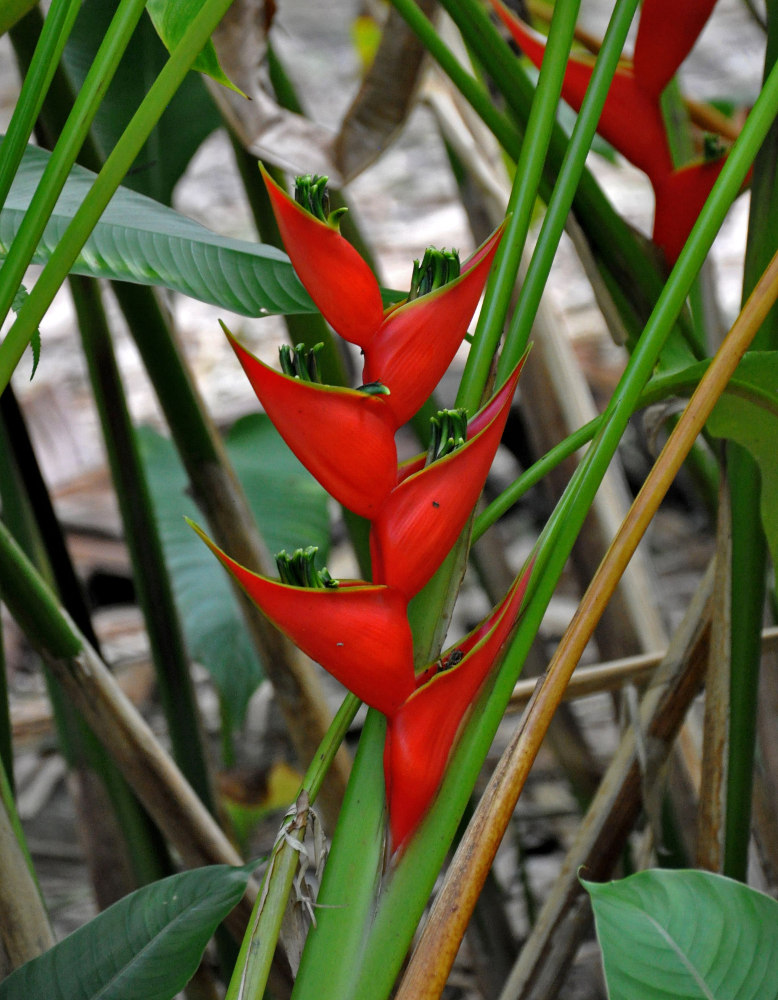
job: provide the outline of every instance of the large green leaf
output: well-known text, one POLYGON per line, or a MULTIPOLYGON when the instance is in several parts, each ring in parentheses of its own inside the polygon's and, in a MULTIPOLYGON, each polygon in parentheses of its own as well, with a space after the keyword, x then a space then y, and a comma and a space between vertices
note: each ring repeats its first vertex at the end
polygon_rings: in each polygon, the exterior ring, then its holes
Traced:
MULTIPOLYGON (((185 515, 197 521, 200 512, 186 492, 187 478, 170 440, 146 428, 139 430, 140 445, 175 594, 191 654, 209 670, 231 722, 238 725, 244 714, 248 700, 264 675, 244 626, 240 611, 226 577, 208 549, 184 521, 185 515)), ((329 541, 328 496, 286 446, 269 420, 265 415, 252 415, 237 422, 228 437, 226 447, 249 499, 261 533, 270 552, 316 544, 325 558, 329 541)))
POLYGON ((256 863, 240 868, 219 865, 175 875, 140 889, 116 903, 47 952, 18 969, 0 984, 0 999, 5 1000, 169 1000, 181 990, 197 968, 206 945, 215 929, 240 900, 256 863))
MULTIPOLYGON (((74 273, 164 287, 245 315, 256 316, 274 313, 303 313, 315 311, 310 299, 297 278, 286 255, 273 247, 220 236, 182 215, 142 195, 120 188, 89 238, 73 269, 74 273)), ((50 154, 35 147, 28 147, 0 218, 0 257, 5 255, 17 231, 50 154)), ((71 173, 34 257, 36 263, 46 262, 95 179, 93 173, 77 166, 71 173)))
POLYGON ((583 882, 592 900, 610 1000, 778 1000, 778 902, 738 882, 704 871, 646 871, 617 882, 602 884, 583 882))
MULTIPOLYGON (((141 150, 133 169, 124 180, 124 185, 166 204, 170 203, 173 189, 194 153, 208 135, 222 124, 222 120, 200 77, 193 72, 186 77, 141 150)), ((110 153, 155 78, 167 61, 167 53, 148 17, 141 17, 99 108, 91 129, 105 158, 110 153)), ((77 90, 81 87, 117 6, 117 0, 84 0, 64 52, 65 66, 77 90)))
MULTIPOLYGON (((727 387, 717 403, 706 425, 708 432, 715 437, 733 440, 749 451, 761 470, 761 519, 774 565, 778 570, 778 504, 774 501, 778 493, 778 464, 774 458, 778 453, 778 351, 752 351, 743 357, 727 387)), ((705 361, 671 374, 652 378, 641 401, 645 404, 674 395, 690 395, 707 369, 709 362, 705 361)))

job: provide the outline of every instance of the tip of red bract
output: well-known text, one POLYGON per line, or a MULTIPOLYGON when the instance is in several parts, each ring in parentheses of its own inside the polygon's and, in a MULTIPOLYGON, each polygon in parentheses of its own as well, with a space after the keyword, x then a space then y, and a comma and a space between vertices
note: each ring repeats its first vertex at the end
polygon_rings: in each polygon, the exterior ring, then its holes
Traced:
POLYGON ((442 562, 459 536, 479 497, 501 439, 520 371, 520 364, 486 408, 489 417, 478 432, 452 453, 402 480, 388 496, 373 522, 370 537, 371 555, 375 579, 405 593, 409 598, 419 592, 442 562))
POLYGON ((360 581, 346 581, 335 589, 313 589, 290 586, 251 571, 228 556, 191 522, 194 529, 268 619, 303 651, 367 704, 386 714, 394 713, 414 690, 413 643, 407 616, 407 601, 399 592, 360 581))
POLYGON ((369 344, 383 319, 383 306, 379 286, 368 265, 337 229, 316 218, 291 199, 263 170, 263 175, 284 246, 298 276, 319 310, 339 335, 365 349, 369 344))
POLYGON ((690 51, 711 13, 716 0, 684 0, 683 4, 674 0, 644 0, 635 43, 633 64, 635 77, 644 92, 658 98, 690 51))
POLYGON ((365 383, 381 381, 390 391, 385 401, 398 427, 407 422, 429 397, 448 368, 463 340, 479 300, 504 229, 503 223, 463 265, 460 276, 437 290, 399 306, 388 313, 381 327, 366 350, 363 377, 365 383))
POLYGON ((225 329, 231 344, 262 406, 287 445, 308 470, 332 496, 350 510, 367 518, 374 517, 397 481, 397 456, 394 438, 395 426, 382 396, 371 396, 354 390, 305 382, 278 372, 263 363, 239 344, 225 329))
POLYGON ((384 765, 392 850, 401 853, 426 814, 437 794, 461 726, 482 685, 496 661, 517 620, 533 565, 531 560, 520 572, 503 601, 482 623, 421 676, 429 677, 389 720, 384 756, 384 765))

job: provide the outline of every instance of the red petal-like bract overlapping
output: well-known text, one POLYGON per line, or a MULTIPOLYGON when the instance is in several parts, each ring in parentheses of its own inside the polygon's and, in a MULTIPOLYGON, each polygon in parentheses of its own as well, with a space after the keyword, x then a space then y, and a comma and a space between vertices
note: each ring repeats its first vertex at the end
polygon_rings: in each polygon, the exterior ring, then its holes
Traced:
POLYGON ((379 286, 370 268, 350 243, 333 227, 317 219, 293 200, 263 170, 263 175, 282 239, 295 271, 321 313, 341 337, 365 349, 383 320, 383 306, 379 286))
POLYGON ((415 689, 412 636, 407 619, 407 601, 399 591, 358 581, 343 582, 337 589, 313 589, 290 586, 254 573, 230 558, 193 525, 206 543, 264 614, 302 650, 366 703, 388 715, 396 711, 415 689))
POLYGON ((489 405, 492 417, 482 430, 457 450, 403 480, 389 495, 372 524, 370 542, 374 579, 402 591, 410 598, 426 584, 445 557, 461 532, 478 499, 501 438, 522 365, 523 359, 489 405))
POLYGON ((466 333, 482 291, 495 253, 504 229, 504 224, 466 261, 458 278, 438 289, 391 310, 365 353, 363 383, 380 381, 391 391, 385 403, 393 414, 398 427, 407 422, 430 396, 450 364, 466 333))
POLYGON ((634 48, 633 65, 635 78, 644 92, 658 98, 691 50, 711 13, 716 0, 653 0, 645 0, 641 9, 640 20, 634 48))
POLYGON ((441 658, 442 671, 435 674, 412 695, 389 720, 384 755, 384 766, 392 845, 395 852, 403 848, 429 808, 439 788, 456 738, 467 711, 489 673, 513 627, 524 595, 531 570, 531 564, 521 572, 503 601, 484 622, 441 658), (446 662, 456 651, 464 655, 461 662, 447 669, 446 662))
POLYGON ((386 396, 373 396, 353 390, 310 383, 277 372, 257 359, 228 334, 234 350, 264 409, 291 450, 328 492, 347 508, 364 517, 374 518, 397 481, 397 458, 394 434, 396 429, 392 415, 385 405, 386 396))
MULTIPOLYGON (((657 100, 640 88, 629 65, 622 65, 616 70, 597 128, 598 132, 633 164, 653 178, 661 176, 672 169, 672 162, 661 111, 657 100)), ((566 69, 562 91, 563 97, 577 112, 580 108, 594 67, 593 56, 570 56, 566 69)), ((540 38, 498 0, 492 0, 493 6, 526 56, 539 68, 546 48, 540 38)))
POLYGON ((669 267, 674 265, 694 225, 705 202, 726 161, 725 156, 716 160, 690 164, 671 173, 654 186, 656 199, 653 235, 654 242, 663 250, 669 267))

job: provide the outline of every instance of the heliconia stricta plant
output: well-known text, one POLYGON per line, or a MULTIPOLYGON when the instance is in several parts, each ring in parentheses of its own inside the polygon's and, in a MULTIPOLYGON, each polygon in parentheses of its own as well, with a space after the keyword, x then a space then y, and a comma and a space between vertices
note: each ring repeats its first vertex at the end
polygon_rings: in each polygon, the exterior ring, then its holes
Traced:
POLYGON ((315 564, 315 548, 277 556, 280 579, 269 579, 238 564, 203 535, 207 544, 268 618, 299 647, 363 701, 388 717, 384 764, 392 852, 403 850, 435 796, 461 724, 517 620, 529 574, 520 573, 505 599, 479 627, 433 663, 416 672, 408 603, 432 577, 463 531, 478 501, 502 435, 524 359, 469 422, 465 410, 442 410, 433 419, 429 451, 399 465, 394 435, 427 401, 464 339, 501 237, 502 226, 461 266, 457 252, 429 250, 415 265, 408 298, 384 310, 378 283, 364 260, 339 233, 337 217, 327 211, 326 178, 300 177, 294 201, 265 174, 265 181, 285 246, 296 271, 322 314, 341 337, 360 347, 364 356, 363 383, 357 390, 320 383, 315 349, 282 347, 280 372, 258 360, 225 329, 230 342, 262 406, 294 454, 341 505, 369 520, 372 581, 336 581, 315 564))
MULTIPOLYGON (((663 92, 692 48, 715 5, 715 0, 691 0, 678 4, 662 0, 647 0, 643 5, 632 59, 623 59, 616 71, 598 125, 598 132, 621 154, 648 177, 655 195, 655 211, 652 237, 670 267, 675 263, 704 204, 726 161, 726 151, 719 142, 704 144, 701 158, 680 166, 674 164, 660 100, 663 92)), ((545 52, 544 40, 499 0, 490 0, 493 7, 526 57, 539 69, 545 52)), ((574 110, 579 111, 594 68, 594 56, 585 51, 569 56, 561 94, 574 110)))

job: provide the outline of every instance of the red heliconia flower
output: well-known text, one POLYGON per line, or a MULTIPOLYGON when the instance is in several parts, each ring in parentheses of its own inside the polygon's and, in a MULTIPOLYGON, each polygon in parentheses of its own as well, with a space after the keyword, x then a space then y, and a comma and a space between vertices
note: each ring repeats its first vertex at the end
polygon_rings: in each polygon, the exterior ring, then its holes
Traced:
POLYGON ((456 450, 407 477, 390 493, 372 523, 370 538, 370 546, 374 580, 402 591, 410 598, 428 582, 459 536, 479 497, 500 441, 524 358, 488 405, 490 419, 479 431, 456 450))
POLYGON ((394 438, 396 427, 393 416, 386 406, 387 396, 371 395, 355 390, 303 381, 276 371, 260 361, 238 343, 224 327, 232 346, 263 408, 291 450, 328 492, 347 508, 369 519, 374 518, 397 480, 397 456, 394 438))
MULTIPOLYGON (((617 150, 651 178, 659 177, 672 170, 672 161, 663 118, 656 95, 643 90, 635 76, 631 63, 624 61, 617 67, 598 125, 598 132, 617 150)), ((562 88, 562 96, 576 111, 580 110, 595 62, 593 55, 570 55, 562 88)), ((497 0, 491 0, 494 8, 526 56, 539 68, 545 51, 542 39, 497 0)))
POLYGON ((710 16, 716 0, 685 0, 681 3, 676 0, 645 0, 642 7, 633 58, 634 75, 643 91, 658 98, 693 47, 702 29, 710 16))
POLYGON ((400 591, 359 581, 343 581, 334 589, 315 589, 291 586, 252 572, 229 557, 210 540, 195 524, 191 525, 265 615, 303 651, 367 704, 388 715, 396 711, 414 690, 413 643, 407 616, 407 601, 400 591))
POLYGON ((466 637, 450 649, 421 676, 419 687, 389 719, 384 754, 384 767, 392 850, 402 850, 429 808, 439 788, 454 744, 468 710, 498 657, 515 624, 531 572, 531 563, 522 570, 504 599, 491 615, 466 637))
POLYGON ((367 347, 383 319, 383 305, 379 285, 366 262, 335 226, 319 220, 292 199, 272 180, 264 169, 260 166, 282 239, 295 271, 321 313, 339 335, 363 348, 367 347))
POLYGON ((394 415, 398 427, 406 423, 429 397, 444 374, 463 340, 481 294, 504 228, 503 223, 463 265, 460 276, 437 289, 388 311, 380 328, 365 351, 365 362, 362 377, 364 383, 379 381, 389 389, 390 393, 385 402, 394 415))
POLYGON ((653 234, 653 240, 664 252, 668 265, 674 265, 695 223, 706 200, 726 161, 726 155, 714 160, 695 162, 670 173, 663 179, 654 185, 656 201, 653 234))

